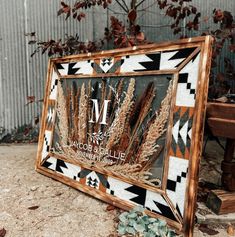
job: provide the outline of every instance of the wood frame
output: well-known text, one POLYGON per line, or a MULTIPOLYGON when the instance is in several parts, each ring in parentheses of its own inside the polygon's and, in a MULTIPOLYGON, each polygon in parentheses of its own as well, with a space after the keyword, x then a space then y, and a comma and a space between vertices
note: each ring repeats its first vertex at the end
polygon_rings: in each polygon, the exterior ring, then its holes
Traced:
MULTIPOLYGON (((50 59, 48 66, 48 73, 44 101, 44 103, 36 164, 36 170, 40 173, 50 177, 91 195, 106 202, 124 209, 129 209, 136 205, 143 205, 146 209, 146 213, 152 216, 165 219, 170 226, 186 236, 192 236, 193 232, 195 208, 197 189, 199 166, 202 144, 206 103, 211 60, 213 38, 209 36, 204 37, 197 37, 159 44, 153 44, 135 47, 70 56, 60 58, 50 59), (171 102, 171 110, 167 135, 168 140, 166 146, 167 153, 165 158, 163 178, 161 188, 156 188, 144 184, 140 187, 132 181, 126 184, 139 188, 140 192, 144 193, 145 199, 144 203, 123 198, 119 195, 110 193, 110 187, 104 187, 96 189, 86 185, 86 181, 78 178, 78 173, 84 170, 97 173, 108 182, 110 178, 108 173, 97 170, 94 166, 81 164, 57 156, 51 152, 51 146, 53 138, 53 126, 56 116, 57 85, 59 80, 73 78, 110 77, 147 75, 161 75, 163 74, 170 74, 174 76, 173 93, 175 93, 171 102), (143 71, 137 72, 132 68, 127 69, 122 72, 120 67, 111 72, 104 72, 95 70, 90 68, 79 73, 79 70, 72 70, 76 63, 83 63, 92 61, 100 65, 102 59, 109 58, 119 59, 128 55, 138 61, 138 56, 148 54, 157 54, 161 55, 158 68, 154 69, 147 68, 143 71), (176 137, 180 135, 180 130, 176 128, 176 123, 179 123, 181 117, 175 114, 183 114, 187 111, 188 116, 187 124, 190 120, 191 126, 191 131, 193 135, 190 139, 188 145, 184 147, 185 152, 182 152, 176 137), (183 78, 183 74, 187 74, 187 79, 183 78), (172 148, 174 142, 175 150, 172 148)), ((112 178, 117 186, 125 186, 126 182, 112 174, 112 178)))

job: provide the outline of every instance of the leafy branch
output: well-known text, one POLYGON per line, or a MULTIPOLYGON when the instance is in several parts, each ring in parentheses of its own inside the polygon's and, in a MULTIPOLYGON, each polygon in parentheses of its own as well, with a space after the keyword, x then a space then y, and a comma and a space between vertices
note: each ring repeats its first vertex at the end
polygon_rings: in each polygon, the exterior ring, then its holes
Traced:
POLYGON ((101 49, 104 43, 102 40, 96 41, 92 41, 84 42, 79 40, 79 36, 78 35, 74 36, 66 36, 66 38, 64 42, 60 39, 57 41, 53 40, 45 41, 32 41, 30 42, 34 42, 30 44, 37 43, 37 47, 31 55, 32 58, 36 53, 40 52, 43 54, 48 51, 48 56, 50 57, 56 55, 60 56, 76 54, 91 52, 97 51, 101 49))
POLYGON ((65 19, 71 17, 79 22, 86 18, 85 11, 98 5, 104 9, 110 9, 114 1, 125 12, 127 25, 122 22, 115 16, 110 16, 110 25, 104 29, 104 37, 100 40, 84 42, 80 40, 78 35, 74 36, 67 36, 63 42, 61 39, 57 40, 52 39, 48 41, 42 41, 36 40, 35 32, 30 33, 31 40, 29 40, 29 44, 36 44, 37 46, 31 56, 38 52, 44 53, 47 52, 49 57, 55 55, 59 56, 91 52, 97 51, 102 49, 106 42, 117 48, 145 44, 149 43, 144 33, 141 28, 137 23, 139 16, 140 11, 142 16, 148 13, 147 9, 151 8, 156 4, 160 10, 164 11, 166 17, 170 19, 172 23, 160 27, 170 27, 175 35, 179 35, 179 38, 186 38, 188 33, 193 31, 200 35, 212 35, 215 39, 212 58, 212 66, 217 69, 223 67, 226 69, 215 74, 211 74, 210 94, 212 98, 218 97, 228 92, 235 93, 235 82, 234 78, 235 70, 230 59, 221 57, 221 52, 226 49, 232 53, 235 53, 235 23, 232 14, 228 11, 224 11, 220 9, 215 9, 210 17, 206 16, 203 20, 200 12, 196 7, 192 5, 192 0, 155 0, 145 8, 143 5, 146 0, 131 0, 128 5, 125 0, 94 0, 80 0, 71 5, 66 3, 65 1, 61 1, 61 6, 57 13, 58 16, 65 15, 65 19), (212 21, 218 26, 216 30, 210 30, 209 25, 207 30, 199 29, 203 26, 212 21))
POLYGON ((165 9, 165 15, 171 18, 173 21, 171 28, 172 29, 174 34, 177 34, 181 32, 181 28, 180 26, 182 21, 187 18, 190 19, 190 17, 193 17, 193 19, 188 21, 186 24, 186 28, 189 30, 198 30, 199 28, 199 19, 201 16, 201 14, 195 6, 186 4, 187 3, 193 1, 191 0, 158 0, 157 2, 160 9, 165 9))

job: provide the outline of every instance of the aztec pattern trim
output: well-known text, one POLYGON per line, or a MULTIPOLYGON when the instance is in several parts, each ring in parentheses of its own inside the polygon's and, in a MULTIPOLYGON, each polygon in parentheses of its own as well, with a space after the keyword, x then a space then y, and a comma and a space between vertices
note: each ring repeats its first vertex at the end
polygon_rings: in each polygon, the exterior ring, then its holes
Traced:
POLYGON ((183 218, 187 178, 191 146, 191 140, 195 101, 197 93, 198 75, 198 69, 200 57, 200 53, 194 56, 183 68, 179 73, 176 94, 176 99, 173 111, 173 125, 171 133, 172 137, 171 147, 169 153, 169 163, 166 193, 170 201, 160 194, 138 186, 130 184, 94 171, 83 168, 53 157, 48 157, 51 148, 52 138, 52 130, 55 119, 55 107, 57 96, 57 89, 58 81, 60 76, 76 75, 87 75, 94 76, 98 74, 144 72, 149 71, 170 70, 177 69, 184 61, 194 53, 198 48, 194 47, 177 50, 158 52, 148 52, 147 54, 129 55, 119 57, 99 58, 98 59, 56 64, 56 69, 59 75, 53 70, 51 77, 49 92, 49 101, 46 108, 47 114, 43 139, 43 143, 41 159, 43 160, 42 166, 57 173, 75 181, 82 185, 116 197, 134 204, 143 206, 147 209, 170 219, 178 222, 179 216, 183 218), (175 214, 175 209, 178 214, 175 214))

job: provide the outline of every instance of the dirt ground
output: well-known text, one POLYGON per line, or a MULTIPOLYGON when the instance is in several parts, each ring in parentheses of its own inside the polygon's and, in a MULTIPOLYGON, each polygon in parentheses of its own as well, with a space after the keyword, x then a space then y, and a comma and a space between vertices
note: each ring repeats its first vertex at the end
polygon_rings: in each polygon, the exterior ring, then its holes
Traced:
MULTIPOLYGON (((115 220, 120 212, 116 209, 107 212, 107 204, 100 201, 65 185, 37 173, 34 169, 34 165, 37 147, 35 144, 31 145, 0 145, 0 231, 3 227, 7 232, 5 237, 100 237, 115 236, 116 230, 116 224, 115 220)), ((224 227, 215 226, 214 228, 218 229, 220 233, 213 236, 228 236, 224 227)), ((194 236, 199 237, 208 235, 201 233, 196 226, 194 236)))

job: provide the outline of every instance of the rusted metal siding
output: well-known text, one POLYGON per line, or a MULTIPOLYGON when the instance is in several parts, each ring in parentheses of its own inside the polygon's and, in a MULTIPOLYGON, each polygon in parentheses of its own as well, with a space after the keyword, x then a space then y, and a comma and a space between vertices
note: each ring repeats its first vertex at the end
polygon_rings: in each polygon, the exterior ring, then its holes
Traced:
MULTIPOLYGON (((34 103, 26 106, 28 96, 34 95, 38 101, 43 98, 46 75, 48 56, 37 54, 32 58, 30 56, 34 49, 34 46, 29 46, 28 43, 29 38, 25 37, 25 33, 36 32, 37 38, 44 41, 51 39, 57 39, 64 38, 65 34, 70 35, 78 34, 81 40, 88 40, 99 39, 103 37, 104 29, 109 23, 109 17, 114 14, 126 24, 128 24, 121 8, 113 0, 113 5, 110 10, 105 10, 101 8, 90 9, 86 12, 87 18, 79 23, 70 18, 66 22, 63 16, 57 18, 57 11, 60 6, 60 0, 0 0, 0 6, 1 10, 0 19, 1 24, 0 31, 0 138, 8 132, 25 124, 33 124, 34 118, 41 114, 41 103, 34 103)), ((138 21, 149 40, 157 42, 175 39, 179 37, 174 35, 170 28, 171 20, 164 16, 164 11, 159 10, 157 6, 153 4, 155 0, 146 0, 141 8, 146 9, 138 13, 138 21)), ((235 14, 235 0, 193 0, 192 4, 197 6, 202 13, 202 18, 211 15, 214 8, 226 9, 235 14)), ((231 56, 227 50, 223 55, 231 56)), ((208 24, 213 26, 212 19, 210 19, 208 24)), ((76 0, 70 0, 71 3, 76 0)))

